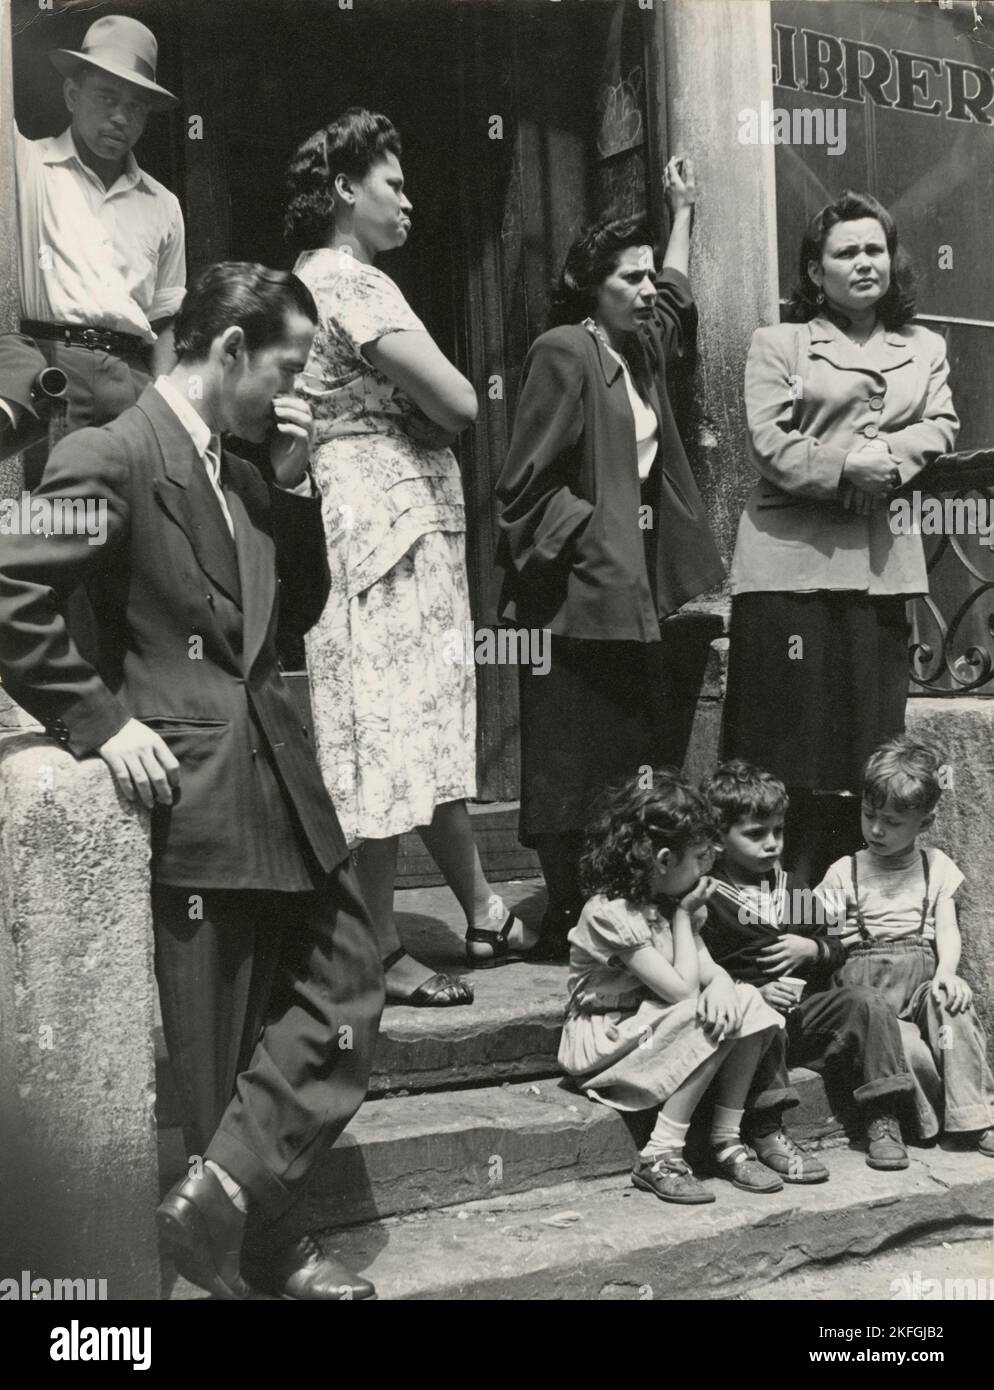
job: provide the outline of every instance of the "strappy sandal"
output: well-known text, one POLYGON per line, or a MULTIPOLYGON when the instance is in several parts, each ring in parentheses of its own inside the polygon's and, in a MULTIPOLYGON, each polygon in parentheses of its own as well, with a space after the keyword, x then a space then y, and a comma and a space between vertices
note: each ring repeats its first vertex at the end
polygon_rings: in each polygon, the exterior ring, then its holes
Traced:
MULTIPOLYGON (((437 973, 415 989, 412 994, 401 999, 387 999, 387 1005, 400 1005, 418 1007, 446 1007, 468 1005, 474 1002, 473 988, 468 982, 444 973, 437 973)), ((384 958, 382 963, 384 974, 408 952, 401 946, 384 958)))
POLYGON ((517 918, 513 912, 509 912, 502 926, 497 932, 480 928, 468 928, 465 939, 467 964, 474 969, 489 969, 520 962, 532 961, 537 958, 536 954, 542 942, 538 941, 528 948, 512 947, 508 938, 517 918), (473 953, 472 946, 487 946, 492 954, 486 956, 473 953))

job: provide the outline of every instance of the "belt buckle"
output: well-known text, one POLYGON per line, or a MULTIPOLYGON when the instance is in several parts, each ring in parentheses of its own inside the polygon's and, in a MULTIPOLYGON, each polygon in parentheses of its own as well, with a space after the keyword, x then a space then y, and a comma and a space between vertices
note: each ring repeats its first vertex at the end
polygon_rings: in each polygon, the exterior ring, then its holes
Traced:
POLYGON ((104 347, 106 335, 93 327, 88 327, 82 330, 81 335, 82 345, 91 350, 100 347, 104 347))

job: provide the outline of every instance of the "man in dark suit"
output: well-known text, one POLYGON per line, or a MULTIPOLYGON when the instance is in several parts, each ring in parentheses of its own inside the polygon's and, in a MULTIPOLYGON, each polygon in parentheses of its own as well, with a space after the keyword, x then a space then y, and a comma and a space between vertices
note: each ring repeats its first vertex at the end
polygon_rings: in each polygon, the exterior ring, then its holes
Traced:
POLYGON ((297 1298, 371 1297, 373 1286, 326 1257, 293 1217, 304 1182, 320 1154, 340 1133, 364 1098, 384 993, 379 959, 332 803, 325 791, 313 749, 277 665, 276 625, 302 634, 316 621, 328 593, 328 571, 318 497, 306 471, 312 428, 308 407, 291 394, 294 376, 304 368, 318 315, 309 291, 294 276, 231 262, 207 269, 190 290, 176 321, 177 366, 112 423, 68 435, 52 452, 35 498, 68 499, 105 509, 106 543, 93 545, 91 534, 15 535, 6 540, 0 564, 0 673, 9 692, 76 756, 99 752, 124 796, 152 807, 152 896, 156 959, 166 1039, 183 1104, 192 1175, 166 1196, 158 1211, 159 1227, 182 1273, 221 1298, 244 1298, 252 1285, 297 1298), (63 616, 64 601, 82 582, 96 616, 95 650, 81 650, 63 616), (253 465, 220 449, 221 431, 255 442, 270 437, 275 486, 267 486, 253 465))

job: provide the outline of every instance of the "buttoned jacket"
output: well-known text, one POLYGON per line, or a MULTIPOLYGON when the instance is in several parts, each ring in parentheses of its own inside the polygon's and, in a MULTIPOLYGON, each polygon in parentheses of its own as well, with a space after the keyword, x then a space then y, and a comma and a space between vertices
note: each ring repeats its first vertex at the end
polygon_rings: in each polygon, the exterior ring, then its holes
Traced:
POLYGON ((843 507, 839 486, 847 454, 874 439, 885 440, 904 485, 909 484, 931 460, 954 447, 959 425, 948 382, 949 372, 944 342, 938 334, 918 325, 878 332, 861 348, 827 317, 821 315, 804 324, 780 324, 755 330, 744 371, 749 457, 759 477, 740 521, 731 574, 732 593, 768 590, 854 590, 876 595, 927 592, 928 585, 921 538, 893 532, 886 501, 864 516, 843 507))

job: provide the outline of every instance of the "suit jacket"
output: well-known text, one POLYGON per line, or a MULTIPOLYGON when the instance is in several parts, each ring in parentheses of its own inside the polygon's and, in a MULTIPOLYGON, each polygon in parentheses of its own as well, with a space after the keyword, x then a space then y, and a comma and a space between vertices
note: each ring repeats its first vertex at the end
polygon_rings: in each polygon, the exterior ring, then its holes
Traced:
POLYGON ((574 638, 659 641, 659 621, 722 580, 724 570, 705 517, 702 502, 682 446, 667 393, 666 366, 693 342, 697 314, 686 277, 674 270, 663 270, 657 278, 658 295, 651 322, 633 342, 651 386, 650 402, 658 420, 657 455, 644 489, 639 480, 634 420, 621 365, 582 324, 555 328, 537 338, 526 359, 510 448, 496 488, 502 508, 498 561, 506 571, 499 609, 505 619, 574 638), (652 524, 640 527, 640 505, 651 509, 641 516, 652 524))
POLYGON ((846 454, 871 438, 886 440, 905 485, 930 461, 953 447, 959 426, 949 387, 945 344, 938 334, 917 325, 883 333, 861 349, 828 318, 820 315, 806 324, 782 324, 755 330, 744 374, 751 463, 760 476, 741 519, 732 565, 732 593, 779 590, 857 590, 876 595, 928 592, 928 584, 920 536, 892 533, 886 503, 864 517, 843 508, 837 495, 846 454))
POLYGON ((328 594, 328 570, 319 501, 268 487, 250 463, 225 452, 221 483, 235 527, 234 542, 190 436, 157 390, 149 386, 136 405, 102 428, 76 431, 53 449, 35 497, 70 499, 106 506, 106 541, 92 545, 86 535, 15 536, 5 541, 0 558, 0 673, 11 695, 77 757, 95 751, 133 716, 158 731, 180 762, 180 788, 172 807, 155 807, 152 818, 152 871, 156 881, 183 886, 294 891, 313 887, 304 849, 328 872, 348 855, 334 809, 325 790, 311 743, 278 667, 275 644, 278 616, 287 631, 302 633, 317 621, 328 594), (93 650, 81 650, 62 616, 65 601, 82 582, 97 620, 93 650))

